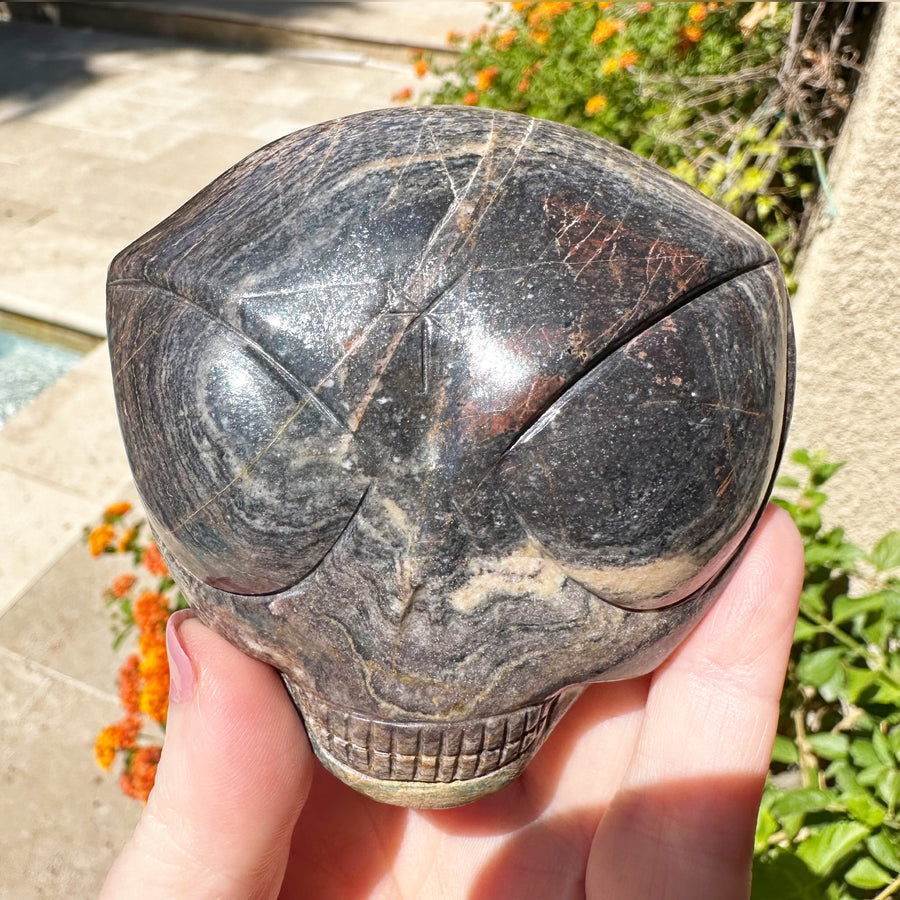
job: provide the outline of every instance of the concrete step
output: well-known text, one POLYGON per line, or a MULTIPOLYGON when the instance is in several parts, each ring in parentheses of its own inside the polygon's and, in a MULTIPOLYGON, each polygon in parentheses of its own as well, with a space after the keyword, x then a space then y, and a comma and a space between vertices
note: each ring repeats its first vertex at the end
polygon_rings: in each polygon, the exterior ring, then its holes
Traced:
POLYGON ((194 0, 188 3, 145 0, 124 3, 107 0, 67 0, 55 3, 30 4, 13 2, 7 4, 15 18, 42 17, 60 25, 154 35, 208 43, 270 49, 295 49, 312 53, 357 55, 394 62, 407 62, 412 52, 423 50, 435 54, 442 63, 455 55, 446 38, 448 31, 464 32, 477 28, 486 18, 488 3, 444 3, 370 2, 348 3, 284 2, 230 2, 226 0, 194 0))

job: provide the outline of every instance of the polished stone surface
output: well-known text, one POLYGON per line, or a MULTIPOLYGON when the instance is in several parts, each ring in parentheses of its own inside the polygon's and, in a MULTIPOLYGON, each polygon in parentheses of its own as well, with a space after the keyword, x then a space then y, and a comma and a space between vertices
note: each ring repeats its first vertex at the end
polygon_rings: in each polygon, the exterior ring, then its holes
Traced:
POLYGON ((342 778, 387 802, 426 806, 455 805, 501 786, 518 774, 585 682, 634 676, 656 667, 717 597, 768 494, 788 418, 792 363, 787 298, 775 254, 755 233, 667 174, 621 149, 559 125, 496 111, 436 108, 377 111, 316 126, 271 143, 236 166, 116 257, 109 273, 108 322, 121 424, 135 478, 163 553, 199 614, 238 645, 281 669, 322 762, 342 778))

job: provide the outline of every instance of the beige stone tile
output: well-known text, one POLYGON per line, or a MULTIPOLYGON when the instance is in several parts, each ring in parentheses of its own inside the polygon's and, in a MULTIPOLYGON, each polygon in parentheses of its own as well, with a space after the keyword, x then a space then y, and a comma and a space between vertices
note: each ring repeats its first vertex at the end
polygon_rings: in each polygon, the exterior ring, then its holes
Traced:
POLYGON ((90 354, 89 364, 82 363, 46 390, 10 420, 0 432, 0 470, 16 473, 96 502, 128 479, 129 470, 119 430, 105 344, 90 354))
POLYGON ((118 704, 112 699, 34 669, 7 654, 0 654, 0 727, 4 736, 0 767, 0 844, 3 848, 3 864, 0 868, 0 897, 23 900, 52 897, 85 898, 96 896, 111 863, 135 826, 141 805, 121 795, 114 777, 101 772, 93 759, 93 742, 100 729, 118 718, 118 704))
MULTIPOLYGON (((112 650, 111 618, 102 595, 118 574, 134 571, 129 557, 118 554, 103 554, 95 558, 91 556, 85 544, 78 540, 32 585, 0 619, 0 647, 54 670, 104 693, 115 695, 117 688, 116 674, 125 657, 125 650, 112 650)), ((140 507, 133 486, 129 485, 118 495, 140 507)), ((155 580, 148 574, 140 580, 149 589, 154 587, 155 580)))
POLYGON ((49 148, 58 147, 65 139, 68 129, 35 120, 31 118, 24 118, 3 122, 0 115, 0 161, 20 164, 34 159, 35 154, 49 148))
POLYGON ((224 171, 258 148, 258 143, 254 138, 211 132, 203 132, 192 137, 156 157, 141 168, 141 178, 152 184, 166 184, 169 189, 181 191, 184 202, 224 171))
POLYGON ((189 129, 194 132, 211 131, 223 134, 233 134, 245 137, 256 138, 261 128, 267 123, 277 120, 289 121, 292 125, 288 130, 295 130, 303 125, 293 123, 300 120, 289 117, 290 110, 274 105, 261 103, 249 104, 240 99, 217 96, 196 109, 174 113, 172 120, 173 125, 183 132, 189 129))
POLYGON ((91 499, 3 468, 0 459, 0 496, 2 500, 2 514, 0 518, 0 614, 4 611, 33 579, 79 535, 84 524, 97 515, 98 499, 91 499))
MULTIPOLYGON (((73 130, 83 130, 105 136, 116 136, 135 138, 154 128, 162 127, 171 114, 171 109, 162 104, 145 102, 139 90, 127 91, 95 86, 88 90, 84 90, 65 102, 35 113, 32 118, 36 121, 73 130)), ((196 102, 196 98, 188 94, 177 93, 173 90, 171 96, 172 106, 189 106, 196 102)))

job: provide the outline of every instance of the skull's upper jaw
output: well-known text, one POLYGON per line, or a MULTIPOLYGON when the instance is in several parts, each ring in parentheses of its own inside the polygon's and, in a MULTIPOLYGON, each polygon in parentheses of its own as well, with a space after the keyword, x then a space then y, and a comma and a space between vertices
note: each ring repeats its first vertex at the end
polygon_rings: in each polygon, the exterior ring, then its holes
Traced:
POLYGON ((572 687, 536 704, 494 716, 457 722, 398 723, 372 719, 330 704, 318 696, 304 691, 285 677, 286 684, 303 718, 317 757, 331 773, 360 792, 382 803, 417 808, 448 808, 464 805, 503 788, 521 774, 556 724, 584 689, 572 687))

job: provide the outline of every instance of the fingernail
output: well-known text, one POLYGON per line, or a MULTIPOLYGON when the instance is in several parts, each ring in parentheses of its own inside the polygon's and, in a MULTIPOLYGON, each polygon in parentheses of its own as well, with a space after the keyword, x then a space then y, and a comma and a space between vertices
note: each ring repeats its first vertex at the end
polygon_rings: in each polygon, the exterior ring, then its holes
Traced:
POLYGON ((190 699, 194 691, 194 673, 191 661, 180 638, 179 631, 180 626, 187 619, 195 616, 192 610, 187 609, 177 611, 170 616, 167 624, 166 639, 170 680, 169 699, 170 703, 179 703, 190 699))

